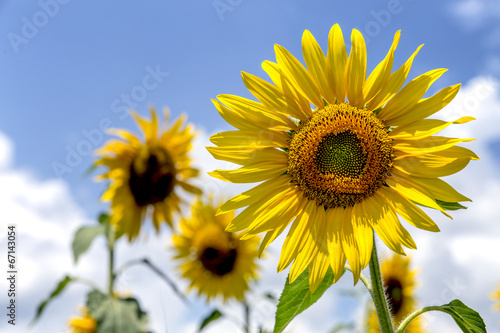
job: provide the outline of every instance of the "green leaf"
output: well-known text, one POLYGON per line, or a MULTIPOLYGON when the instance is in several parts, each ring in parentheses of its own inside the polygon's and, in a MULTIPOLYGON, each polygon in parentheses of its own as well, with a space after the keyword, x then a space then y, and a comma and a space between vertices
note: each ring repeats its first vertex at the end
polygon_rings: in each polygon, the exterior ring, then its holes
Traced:
POLYGON ((206 317, 204 319, 201 325, 200 324, 199 332, 200 332, 210 323, 222 317, 222 313, 218 310, 216 309, 206 317))
POLYGON ((81 254, 85 253, 87 251, 95 237, 99 235, 104 235, 106 230, 105 226, 100 224, 95 226, 84 226, 77 230, 75 234, 72 246, 75 264, 77 262, 81 254))
POLYGON ((95 318, 96 314, 98 313, 99 309, 101 306, 110 296, 96 290, 93 290, 87 294, 87 301, 86 305, 88 310, 91 317, 95 318))
POLYGON ((440 306, 438 310, 450 314, 453 318, 462 331, 466 333, 486 333, 486 327, 484 322, 479 313, 472 309, 468 307, 462 302, 459 300, 454 300, 449 303, 445 305, 440 306))
POLYGON ((309 269, 307 269, 291 284, 289 284, 288 277, 277 306, 275 327, 273 333, 281 333, 286 327, 296 316, 316 302, 331 285, 332 285, 334 276, 331 268, 329 268, 323 280, 318 287, 316 291, 312 294, 310 292, 308 276, 309 276, 309 269))
POLYGON ((445 210, 453 210, 466 209, 468 208, 464 206, 457 202, 447 202, 439 200, 436 199, 437 204, 442 208, 445 210))
POLYGON ((98 218, 99 223, 103 225, 107 225, 109 221, 109 215, 105 213, 101 213, 98 218))
POLYGON ((119 299, 110 296, 97 291, 92 291, 87 296, 87 307, 90 314, 97 322, 97 332, 118 333, 135 333, 144 332, 147 321, 146 313, 142 311, 137 300, 133 298, 119 299))
POLYGON ((60 281, 56 287, 52 292, 49 297, 42 302, 38 307, 36 313, 35 318, 32 320, 31 325, 35 324, 37 320, 38 320, 47 304, 55 297, 59 295, 70 282, 74 281, 74 279, 73 278, 69 276, 65 276, 63 280, 60 281))

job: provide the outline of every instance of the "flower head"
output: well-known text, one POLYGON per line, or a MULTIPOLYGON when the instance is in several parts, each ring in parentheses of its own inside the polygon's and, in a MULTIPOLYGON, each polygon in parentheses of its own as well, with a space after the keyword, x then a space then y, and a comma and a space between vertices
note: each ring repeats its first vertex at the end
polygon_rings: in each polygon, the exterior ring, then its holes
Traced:
POLYGON ((491 293, 491 299, 495 301, 496 302, 493 306, 493 310, 496 311, 500 311, 500 287, 499 285, 496 291, 491 293))
POLYGON ((470 150, 456 145, 473 139, 450 138, 433 135, 449 125, 465 123, 474 118, 465 117, 449 122, 427 118, 447 105, 459 91, 459 84, 445 88, 429 98, 422 98, 428 89, 446 70, 436 69, 420 75, 403 87, 414 59, 420 48, 398 69, 393 71, 394 53, 400 38, 400 31, 396 33, 388 54, 366 78, 367 64, 365 42, 359 31, 353 30, 351 37, 351 49, 348 57, 340 26, 334 25, 330 31, 326 56, 308 30, 303 34, 302 47, 306 67, 282 46, 275 45, 276 62, 264 61, 262 66, 271 79, 271 83, 248 73, 242 72, 243 82, 259 102, 232 95, 220 95, 213 101, 221 116, 238 130, 219 133, 210 138, 217 147, 207 148, 215 158, 242 165, 236 170, 216 170, 210 173, 215 178, 236 183, 262 183, 230 200, 221 207, 220 213, 246 207, 228 226, 227 231, 245 230, 245 238, 266 231, 265 247, 291 225, 283 246, 278 268, 282 270, 291 264, 290 281, 294 281, 308 266, 311 291, 316 289, 330 265, 337 281, 347 260, 352 268, 355 282, 359 279, 360 271, 368 265, 373 243, 373 230, 395 253, 404 254, 403 247, 416 248, 415 242, 400 222, 398 215, 414 226, 431 231, 439 231, 438 227, 418 205, 436 209, 448 216, 443 206, 469 200, 439 178, 458 172, 477 156, 470 150))
POLYGON ((97 331, 97 324, 94 318, 91 317, 87 309, 85 307, 82 312, 83 316, 82 317, 76 316, 72 317, 70 320, 69 325, 71 329, 70 333, 96 333, 97 331))
MULTIPOLYGON (((99 157, 95 164, 104 166, 109 169, 97 178, 111 180, 110 185, 102 197, 102 201, 111 201, 111 223, 117 226, 118 230, 127 234, 130 241, 138 235, 143 220, 150 214, 155 228, 159 230, 160 223, 165 222, 172 227, 172 221, 173 213, 180 210, 181 199, 176 191, 181 188, 189 193, 200 194, 200 190, 189 183, 190 178, 198 176, 198 170, 190 166, 191 161, 188 155, 194 135, 191 125, 185 125, 185 116, 181 116, 169 127, 159 128, 156 111, 152 108, 150 122, 132 111, 132 115, 139 125, 145 137, 144 141, 128 131, 115 129, 110 131, 121 139, 111 140, 102 148, 97 151, 99 157)), ((169 112, 165 110, 165 122, 168 122, 169 112)))
POLYGON ((224 230, 233 217, 233 213, 215 215, 219 206, 214 206, 211 202, 205 203, 200 199, 192 206, 192 217, 181 219, 181 233, 173 237, 176 254, 176 258, 181 260, 180 268, 182 272, 182 276, 190 281, 190 288, 197 289, 199 295, 204 294, 207 300, 220 296, 225 300, 233 298, 240 300, 244 299, 244 294, 249 288, 249 280, 256 277, 257 265, 255 261, 258 255, 258 247, 259 239, 255 237, 245 240, 241 239, 241 235, 230 232, 224 230))

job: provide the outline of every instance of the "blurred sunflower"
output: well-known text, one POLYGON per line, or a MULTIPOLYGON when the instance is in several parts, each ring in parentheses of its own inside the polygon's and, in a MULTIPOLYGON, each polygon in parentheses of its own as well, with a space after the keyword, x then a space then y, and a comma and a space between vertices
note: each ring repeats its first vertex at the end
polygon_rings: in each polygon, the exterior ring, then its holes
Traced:
MULTIPOLYGON (((381 268, 381 272, 388 301, 389 309, 395 323, 399 324, 402 320, 415 311, 415 303, 414 294, 416 270, 409 270, 410 259, 394 254, 392 258, 383 262, 381 268)), ((369 310, 368 319, 368 333, 376 333, 380 332, 380 326, 375 309, 372 305, 369 310)), ((406 328, 405 332, 410 333, 420 333, 425 331, 421 328, 420 317, 415 317, 406 328)))
POLYGON ((219 295, 225 300, 232 298, 242 301, 245 292, 249 289, 249 280, 257 277, 257 265, 255 261, 258 254, 258 237, 245 240, 240 240, 240 235, 230 232, 226 232, 225 229, 233 217, 233 213, 215 215, 219 206, 214 206, 211 202, 205 203, 200 199, 192 206, 192 216, 188 218, 181 218, 181 234, 172 236, 176 253, 175 258, 181 260, 179 267, 182 272, 182 276, 190 281, 190 289, 194 288, 198 290, 198 295, 204 294, 207 301, 219 295))
POLYGON ((96 333, 97 331, 97 325, 95 319, 91 317, 87 309, 85 308, 84 307, 82 311, 83 317, 81 317, 75 316, 70 319, 69 325, 71 329, 70 333, 96 333))
MULTIPOLYGON (((154 226, 158 232, 161 221, 172 227, 172 214, 180 210, 180 205, 182 201, 176 192, 176 188, 181 188, 189 193, 200 194, 200 190, 189 183, 190 178, 198 176, 199 171, 190 166, 191 161, 187 154, 191 148, 194 135, 192 125, 185 125, 186 118, 183 114, 171 126, 164 129, 159 128, 156 112, 152 107, 150 122, 132 111, 132 115, 139 125, 145 137, 145 141, 125 130, 115 129, 109 131, 121 139, 108 141, 105 146, 98 150, 99 159, 94 163, 98 166, 102 165, 109 169, 98 177, 98 180, 108 179, 112 182, 102 197, 102 201, 111 201, 111 223, 117 226, 118 231, 128 234, 129 240, 135 238, 139 233, 142 221, 151 213, 154 226)), ((164 113, 165 123, 168 123, 169 113, 166 109, 164 113)))
POLYGON ((493 306, 493 310, 496 311, 500 311, 500 285, 496 291, 491 293, 491 299, 496 302, 493 306))
POLYGON ((247 206, 228 226, 228 232, 246 230, 244 238, 267 231, 263 247, 267 246, 293 222, 283 245, 278 270, 282 270, 294 262, 290 271, 290 282, 294 281, 308 266, 311 291, 316 289, 330 265, 338 281, 347 259, 352 269, 355 283, 359 280, 360 271, 369 263, 373 242, 373 229, 389 248, 399 254, 404 254, 402 246, 413 249, 417 247, 408 232, 401 224, 397 214, 418 228, 436 232, 439 228, 416 204, 443 211, 444 204, 471 201, 439 178, 458 172, 477 156, 471 151, 455 144, 473 140, 432 136, 449 125, 465 123, 474 118, 465 117, 449 122, 425 118, 440 110, 454 98, 461 84, 445 88, 429 98, 421 99, 432 83, 444 73, 446 69, 436 69, 419 76, 403 87, 414 58, 420 48, 397 70, 392 72, 394 53, 400 38, 399 30, 387 55, 366 79, 367 62, 365 42, 360 32, 354 29, 351 36, 351 50, 348 57, 340 26, 334 25, 330 31, 327 56, 307 29, 302 38, 302 48, 307 69, 283 47, 275 45, 277 62, 264 61, 262 66, 274 84, 242 71, 244 84, 259 102, 232 95, 220 95, 213 102, 223 118, 238 130, 219 133, 212 136, 210 141, 217 146, 207 148, 215 158, 242 165, 238 170, 216 170, 210 173, 215 178, 236 183, 263 182, 255 187, 231 199, 220 208, 221 213, 247 206))

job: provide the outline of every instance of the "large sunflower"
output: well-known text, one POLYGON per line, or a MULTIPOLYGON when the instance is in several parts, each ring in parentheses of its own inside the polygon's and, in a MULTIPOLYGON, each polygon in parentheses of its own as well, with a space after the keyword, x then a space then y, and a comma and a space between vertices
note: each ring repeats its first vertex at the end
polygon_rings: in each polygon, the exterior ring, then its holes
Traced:
POLYGON ((219 295, 225 300, 232 298, 243 300, 245 292, 249 289, 249 280, 256 277, 257 266, 255 262, 258 255, 258 247, 259 239, 255 237, 247 240, 241 240, 239 234, 224 231, 233 217, 232 212, 215 216, 218 206, 198 200, 192 207, 192 217, 181 219, 181 234, 172 236, 176 252, 176 259, 181 259, 180 269, 182 270, 182 276, 190 281, 190 289, 194 288, 198 290, 198 295, 205 295, 207 301, 219 295))
POLYGON ((71 329, 70 333, 97 333, 97 324, 94 318, 91 317, 87 309, 85 307, 82 311, 83 316, 75 316, 70 319, 69 326, 71 329))
POLYGON ((416 204, 443 211, 443 202, 471 201, 439 178, 459 171, 477 156, 471 151, 455 144, 473 140, 432 136, 449 125, 468 122, 474 118, 466 117, 450 122, 425 118, 437 112, 451 101, 459 90, 460 84, 445 88, 429 98, 421 99, 432 83, 444 73, 446 69, 436 69, 419 76, 403 87, 413 60, 420 47, 398 70, 392 72, 394 55, 400 36, 399 30, 387 55, 368 77, 365 42, 359 31, 353 30, 351 38, 351 50, 348 57, 340 26, 334 25, 330 31, 327 56, 307 29, 303 35, 302 48, 307 69, 283 47, 275 45, 277 62, 265 61, 262 66, 274 84, 242 71, 244 84, 259 102, 232 95, 220 95, 213 101, 221 116, 238 130, 214 134, 210 140, 219 147, 207 147, 215 158, 243 165, 237 170, 216 170, 210 173, 215 178, 236 183, 264 182, 231 199, 220 208, 224 212, 248 206, 228 226, 227 231, 246 230, 244 238, 267 231, 263 241, 265 247, 292 224, 283 246, 278 267, 280 271, 294 262, 290 271, 290 281, 294 281, 308 265, 311 291, 316 289, 330 265, 338 281, 347 259, 352 269, 355 283, 359 280, 360 272, 369 262, 372 249, 374 230, 389 248, 404 255, 403 247, 416 248, 413 239, 399 221, 398 214, 414 226, 431 231, 439 231, 435 223, 416 204))
MULTIPOLYGON (((142 222, 150 212, 154 226, 158 231, 161 222, 167 222, 171 227, 173 213, 179 211, 182 200, 176 192, 179 187, 190 193, 199 194, 200 190, 188 183, 189 179, 198 175, 198 170, 190 166, 191 161, 188 155, 194 135, 192 125, 185 125, 186 117, 181 115, 170 127, 159 128, 156 112, 152 107, 150 122, 132 111, 132 115, 139 125, 145 137, 145 141, 127 131, 115 129, 109 132, 118 136, 120 140, 111 140, 102 148, 97 151, 99 158, 95 164, 104 166, 109 169, 99 176, 99 180, 106 179, 110 180, 111 184, 102 196, 102 201, 111 201, 111 223, 115 224, 118 230, 127 234, 130 241, 138 235, 142 222)), ((164 113, 165 122, 168 122, 169 113, 166 109, 164 113)))
MULTIPOLYGON (((389 309, 395 323, 398 324, 405 318, 416 310, 414 297, 415 279, 416 271, 409 268, 410 263, 410 259, 396 254, 390 259, 386 260, 382 263, 381 270, 385 290, 389 305, 389 309)), ((375 309, 371 306, 368 316, 368 333, 376 333, 380 332, 380 326, 375 309)), ((416 317, 411 322, 404 332, 411 333, 421 333, 425 331, 421 328, 420 317, 416 317)))

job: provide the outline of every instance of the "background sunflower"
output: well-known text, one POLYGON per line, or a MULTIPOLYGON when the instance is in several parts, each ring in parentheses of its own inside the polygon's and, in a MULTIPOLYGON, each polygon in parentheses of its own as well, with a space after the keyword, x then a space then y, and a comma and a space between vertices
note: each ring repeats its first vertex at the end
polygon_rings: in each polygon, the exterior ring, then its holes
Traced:
MULTIPOLYGON (((176 191, 180 188, 192 194, 201 194, 200 190, 189 183, 190 179, 198 175, 198 170, 191 167, 191 160, 188 156, 194 135, 192 125, 185 125, 186 116, 181 116, 170 126, 159 128, 156 111, 151 107, 151 120, 149 121, 132 112, 133 117, 137 122, 143 133, 146 141, 142 141, 137 136, 125 130, 110 130, 109 132, 118 136, 120 140, 111 140, 96 152, 100 156, 94 165, 108 167, 106 172, 97 177, 98 180, 111 180, 110 186, 102 196, 102 201, 111 201, 111 222, 117 226, 118 231, 127 234, 130 240, 134 239, 139 233, 142 221, 151 215, 155 229, 159 231, 160 223, 165 222, 171 227, 173 226, 173 214, 180 211, 181 198, 176 191)), ((164 116, 167 124, 169 116, 169 111, 165 109, 164 116)))
POLYGON ((97 333, 97 325, 95 319, 91 317, 87 309, 83 308, 82 312, 83 316, 75 316, 70 319, 69 326, 71 327, 71 331, 69 333, 97 333))
POLYGON ((218 207, 211 202, 204 202, 199 198, 192 207, 190 218, 182 218, 180 225, 180 234, 174 235, 173 240, 176 253, 175 258, 180 260, 179 268, 182 272, 182 277, 190 281, 189 289, 196 289, 199 296, 203 295, 208 301, 219 296, 225 301, 233 298, 241 301, 249 287, 250 280, 257 278, 257 266, 256 261, 258 254, 258 247, 259 239, 256 237, 244 240, 241 239, 241 234, 226 232, 225 229, 233 217, 232 213, 215 215, 218 207))
MULTIPOLYGON (((405 318, 417 309, 415 296, 416 278, 417 269, 410 269, 410 258, 394 254, 392 258, 383 260, 381 267, 381 272, 391 315, 396 326, 405 318)), ((371 301, 368 308, 367 321, 367 333, 376 333, 380 332, 380 327, 376 313, 371 301)), ((412 320, 404 332, 411 333, 420 333, 425 332, 421 326, 421 317, 419 316, 412 320)))

